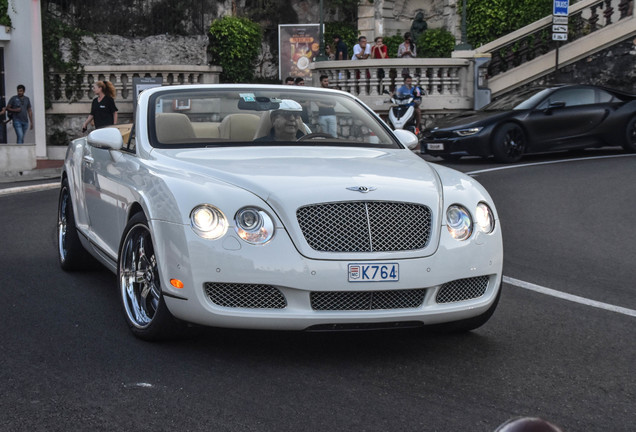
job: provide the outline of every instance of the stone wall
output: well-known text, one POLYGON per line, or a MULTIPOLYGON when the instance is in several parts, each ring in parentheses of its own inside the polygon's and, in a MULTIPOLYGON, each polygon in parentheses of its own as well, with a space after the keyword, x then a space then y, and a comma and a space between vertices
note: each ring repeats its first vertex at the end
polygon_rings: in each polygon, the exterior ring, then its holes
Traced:
MULTIPOLYGON (((194 65, 208 65, 207 51, 208 39, 207 35, 193 36, 183 36, 163 35, 151 36, 143 38, 129 38, 116 35, 101 34, 93 36, 82 37, 81 50, 79 60, 82 65, 179 65, 183 64, 194 65)), ((67 40, 62 42, 61 47, 67 61, 70 51, 70 44, 67 40)))
POLYGON ((565 67, 559 68, 558 73, 552 73, 528 85, 537 85, 561 83, 584 83, 605 86, 636 94, 636 39, 629 38, 606 49, 565 67))

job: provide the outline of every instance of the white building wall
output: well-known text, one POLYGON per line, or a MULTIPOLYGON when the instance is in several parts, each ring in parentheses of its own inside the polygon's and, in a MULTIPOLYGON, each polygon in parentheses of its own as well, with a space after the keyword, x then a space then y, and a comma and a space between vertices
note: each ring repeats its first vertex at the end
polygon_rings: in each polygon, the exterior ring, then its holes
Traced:
MULTIPOLYGON (((29 129, 24 140, 24 144, 35 144, 36 148, 35 155, 39 158, 46 158, 46 140, 44 94, 42 38, 40 0, 21 0, 10 2, 8 11, 13 27, 7 37, 0 37, 0 44, 4 49, 4 57, 5 69, 4 73, 6 102, 17 93, 17 86, 22 83, 26 88, 25 94, 29 97, 32 105, 34 129, 29 129)), ((16 136, 12 124, 7 124, 7 144, 16 144, 16 136)), ((4 31, 0 27, 0 32, 4 31)))

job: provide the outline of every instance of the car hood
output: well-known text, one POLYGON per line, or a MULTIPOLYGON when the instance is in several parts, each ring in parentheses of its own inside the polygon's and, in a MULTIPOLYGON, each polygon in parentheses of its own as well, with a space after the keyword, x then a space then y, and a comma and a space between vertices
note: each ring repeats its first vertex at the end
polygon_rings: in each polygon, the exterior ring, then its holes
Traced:
MULTIPOLYGON (((387 149, 373 149, 342 147, 245 147, 202 149, 155 149, 154 152, 179 161, 176 165, 194 174, 231 184, 254 193, 275 207, 291 207, 294 211, 300 206, 312 203, 352 200, 386 200, 425 203, 435 211, 441 191, 441 186, 435 172, 429 165, 411 151, 387 149), (366 193, 359 191, 358 187, 367 187, 370 191, 366 193)), ((175 166, 174 161, 164 160, 167 165, 175 166)))
POLYGON ((461 113, 449 115, 441 118, 435 122, 436 129, 454 129, 460 127, 468 127, 490 123, 503 117, 510 115, 511 111, 470 111, 461 113))
MULTIPOLYGON (((319 259, 352 258, 358 255, 321 252, 311 249, 303 237, 296 213, 299 208, 314 204, 353 201, 389 201, 422 204, 430 208, 432 219, 432 231, 428 244, 424 249, 399 252, 399 256, 406 258, 432 255, 436 249, 439 242, 442 186, 436 171, 418 156, 407 150, 342 147, 289 146, 285 147, 243 147, 206 149, 156 150, 157 162, 165 166, 178 166, 181 173, 185 173, 198 183, 213 181, 232 185, 253 193, 266 202, 277 216, 300 252, 307 257, 319 259)), ((374 259, 396 258, 395 252, 374 253, 374 259)), ((358 257, 366 259, 370 257, 362 253, 358 257)))

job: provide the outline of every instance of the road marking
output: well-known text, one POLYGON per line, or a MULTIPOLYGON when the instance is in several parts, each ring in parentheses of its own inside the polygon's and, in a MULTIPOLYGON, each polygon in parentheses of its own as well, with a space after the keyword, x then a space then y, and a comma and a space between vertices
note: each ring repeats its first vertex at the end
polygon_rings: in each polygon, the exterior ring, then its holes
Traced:
POLYGON ((17 187, 2 189, 0 189, 0 196, 8 195, 17 193, 28 192, 32 192, 53 189, 60 187, 60 182, 50 183, 35 185, 17 187))
POLYGON ((472 175, 485 173, 503 170, 521 168, 544 165, 553 164, 572 162, 579 161, 584 161, 598 159, 614 158, 627 157, 632 157, 636 156, 636 154, 620 154, 618 155, 592 156, 571 159, 567 159, 551 161, 522 164, 508 165, 494 168, 490 168, 481 170, 466 172, 467 175, 472 175))
POLYGON ((634 310, 597 301, 574 295, 562 292, 549 288, 516 279, 510 277, 504 276, 502 281, 508 284, 547 295, 588 306, 610 311, 633 317, 636 317, 636 310, 634 310))

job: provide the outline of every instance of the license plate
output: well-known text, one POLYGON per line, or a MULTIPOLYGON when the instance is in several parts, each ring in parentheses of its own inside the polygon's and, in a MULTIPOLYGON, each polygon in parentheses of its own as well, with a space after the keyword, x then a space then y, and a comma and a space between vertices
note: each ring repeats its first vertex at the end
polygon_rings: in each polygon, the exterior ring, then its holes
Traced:
POLYGON ((399 263, 385 263, 363 264, 354 263, 348 265, 348 282, 395 282, 399 281, 399 263))
POLYGON ((427 150, 444 150, 444 144, 442 143, 428 143, 427 146, 427 150))

